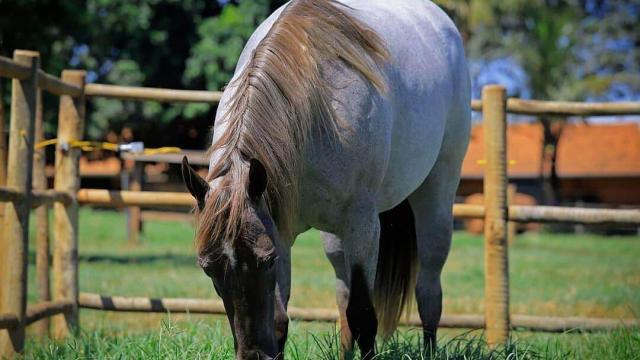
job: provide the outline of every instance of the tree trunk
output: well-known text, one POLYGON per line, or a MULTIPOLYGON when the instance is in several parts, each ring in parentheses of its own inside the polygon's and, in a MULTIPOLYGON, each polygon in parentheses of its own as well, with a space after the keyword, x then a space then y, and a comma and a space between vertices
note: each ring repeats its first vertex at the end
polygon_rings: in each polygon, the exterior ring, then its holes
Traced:
POLYGON ((558 146, 562 129, 562 122, 548 117, 541 117, 540 121, 543 127, 543 135, 542 158, 540 172, 540 179, 542 187, 543 197, 543 203, 546 205, 557 205, 560 200, 561 192, 561 186, 557 171, 557 164, 558 146))

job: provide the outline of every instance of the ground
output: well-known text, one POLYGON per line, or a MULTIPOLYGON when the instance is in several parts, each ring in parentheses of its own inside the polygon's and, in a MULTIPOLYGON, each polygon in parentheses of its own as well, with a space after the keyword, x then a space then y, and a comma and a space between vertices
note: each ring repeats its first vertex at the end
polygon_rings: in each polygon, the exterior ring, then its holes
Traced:
MULTIPOLYGON (((640 236, 607 236, 533 233, 519 236, 510 249, 511 310, 515 314, 636 318, 640 308, 640 236)), ((108 295, 214 298, 215 294, 210 282, 196 264, 192 242, 194 230, 187 222, 146 222, 141 246, 127 245, 124 218, 121 213, 84 208, 81 212, 79 249, 80 255, 80 290, 108 295)), ((225 318, 220 316, 196 315, 171 315, 115 313, 81 310, 82 334, 64 343, 54 343, 30 337, 26 358, 200 358, 233 359, 233 345, 225 318)), ((640 329, 624 329, 611 333, 583 334, 551 334, 514 332, 513 344, 497 353, 489 354, 483 344, 481 331, 445 330, 440 331, 441 358, 597 358, 601 359, 640 358, 640 329)), ((443 277, 444 294, 444 312, 450 314, 483 312, 483 245, 481 237, 457 231, 443 277)), ((335 308, 333 273, 322 251, 318 233, 312 230, 298 238, 293 251, 293 277, 291 305, 301 307, 335 308)), ((293 359, 335 358, 335 326, 331 324, 292 322, 287 353, 293 359)), ((400 334, 384 346, 389 358, 400 359, 400 353, 405 353, 407 359, 420 358, 416 354, 417 330, 401 329, 400 334)), ((29 301, 35 301, 34 267, 31 263, 29 301)), ((34 259, 32 243, 30 258, 34 259)))

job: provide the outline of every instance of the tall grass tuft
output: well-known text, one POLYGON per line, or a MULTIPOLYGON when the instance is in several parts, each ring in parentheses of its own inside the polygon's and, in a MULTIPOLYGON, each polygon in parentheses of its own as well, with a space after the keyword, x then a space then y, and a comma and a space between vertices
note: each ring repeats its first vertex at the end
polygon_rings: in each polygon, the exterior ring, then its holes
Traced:
MULTIPOLYGON (((640 359, 640 328, 621 328, 613 331, 597 333, 536 334, 515 332, 514 337, 505 345, 489 350, 482 334, 476 331, 464 333, 450 338, 440 338, 438 349, 432 354, 424 354, 421 332, 416 330, 400 331, 385 341, 378 342, 376 360, 537 360, 576 359, 640 359)), ((177 324, 167 319, 156 331, 134 334, 105 330, 85 331, 62 342, 46 341, 31 338, 26 347, 25 359, 208 359, 221 360, 234 359, 233 341, 225 323, 197 321, 177 324)), ((335 329, 331 331, 311 332, 298 328, 294 321, 286 352, 286 358, 294 360, 338 360, 340 349, 339 333, 335 329)), ((359 359, 357 348, 353 353, 355 360, 359 359)))
MULTIPOLYGON (((567 353, 563 353, 550 346, 544 347, 537 346, 516 340, 511 340, 505 345, 490 350, 481 334, 475 335, 467 332, 440 343, 438 349, 431 353, 425 353, 422 341, 422 336, 418 331, 398 332, 377 346, 375 360, 511 360, 563 359, 567 359, 567 353)), ((313 337, 320 350, 319 358, 323 360, 338 360, 340 344, 338 334, 326 334, 313 337)), ((360 359, 355 350, 355 358, 360 359)))

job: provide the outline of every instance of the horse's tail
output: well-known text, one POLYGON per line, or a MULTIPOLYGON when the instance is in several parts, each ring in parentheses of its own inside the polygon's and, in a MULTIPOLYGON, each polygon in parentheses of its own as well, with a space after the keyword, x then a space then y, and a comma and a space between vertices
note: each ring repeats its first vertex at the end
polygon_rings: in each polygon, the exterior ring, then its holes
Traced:
POLYGON ((380 238, 377 271, 373 298, 378 320, 378 328, 381 335, 388 336, 395 330, 405 307, 410 310, 415 288, 418 269, 418 260, 415 223, 413 212, 408 201, 406 200, 392 209, 380 214, 380 238))

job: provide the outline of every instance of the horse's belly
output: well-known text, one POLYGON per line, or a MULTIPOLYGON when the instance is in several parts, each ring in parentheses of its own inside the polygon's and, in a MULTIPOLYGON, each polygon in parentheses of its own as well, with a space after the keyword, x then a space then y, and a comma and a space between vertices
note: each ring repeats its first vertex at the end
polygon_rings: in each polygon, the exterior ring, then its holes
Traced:
POLYGON ((442 143, 445 121, 445 115, 443 109, 438 109, 428 115, 424 113, 414 117, 399 119, 395 122, 388 163, 384 179, 381 186, 378 199, 378 207, 380 211, 391 209, 404 200, 423 183, 436 161, 442 143))
POLYGON ((459 97, 454 90, 459 84, 455 83, 455 74, 465 70, 457 67, 458 59, 464 55, 456 49, 458 34, 448 17, 432 3, 419 0, 400 0, 392 2, 380 0, 341 0, 356 9, 356 14, 380 34, 389 47, 392 62, 385 70, 390 88, 387 98, 393 111, 390 120, 393 124, 387 164, 382 184, 378 196, 378 207, 380 211, 388 210, 403 201, 424 182, 439 155, 450 111, 459 97))

